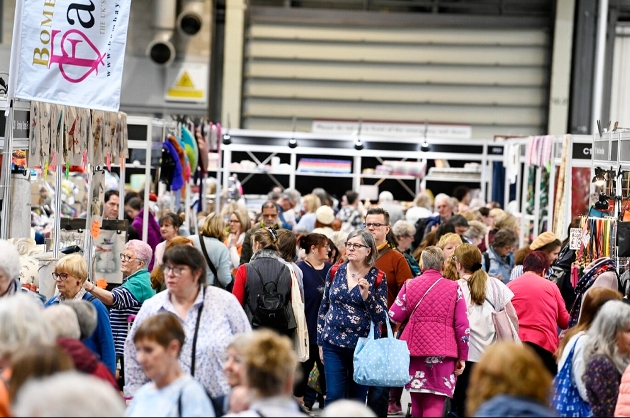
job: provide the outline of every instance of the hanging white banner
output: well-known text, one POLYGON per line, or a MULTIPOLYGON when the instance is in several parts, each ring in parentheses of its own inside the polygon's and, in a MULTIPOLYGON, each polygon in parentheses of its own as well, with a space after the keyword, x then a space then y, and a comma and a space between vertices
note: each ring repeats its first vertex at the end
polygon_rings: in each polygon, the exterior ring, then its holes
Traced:
POLYGON ((14 26, 20 28, 13 31, 19 38, 13 40, 11 60, 13 70, 17 66, 10 74, 15 89, 12 97, 114 112, 119 110, 121 86, 131 0, 17 0, 14 26))

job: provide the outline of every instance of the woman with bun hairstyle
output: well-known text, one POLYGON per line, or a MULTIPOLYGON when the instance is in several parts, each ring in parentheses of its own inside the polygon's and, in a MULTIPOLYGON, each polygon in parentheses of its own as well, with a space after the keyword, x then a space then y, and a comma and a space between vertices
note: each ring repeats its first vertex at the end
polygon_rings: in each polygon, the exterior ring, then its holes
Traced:
POLYGON ((292 397, 293 386, 295 381, 295 373, 298 361, 294 350, 292 341, 286 336, 282 336, 269 329, 259 329, 252 333, 249 341, 243 349, 242 355, 244 362, 246 379, 250 391, 251 403, 249 409, 238 413, 233 413, 225 415, 236 417, 241 416, 246 417, 261 416, 265 417, 300 416, 308 416, 300 412, 298 404, 292 397))
POLYGON ((518 318, 511 301, 513 294, 503 282, 497 279, 489 277, 481 267, 482 254, 478 247, 472 244, 464 243, 455 248, 453 259, 459 278, 458 282, 462 290, 466 302, 470 331, 468 359, 463 373, 458 377, 452 403, 452 409, 458 416, 465 417, 466 395, 471 374, 476 364, 488 347, 497 341, 496 332, 492 318, 494 312, 505 308, 515 327, 518 331, 518 318))
MULTIPOLYGON (((550 267, 557 259, 562 246, 561 242, 554 233, 548 231, 541 234, 528 246, 519 249, 514 255, 514 259, 515 265, 510 274, 510 280, 513 280, 523 274, 523 261, 526 256, 533 251, 541 251, 547 254, 550 267)), ((549 278, 553 270, 549 267, 545 273, 545 277, 549 278)))

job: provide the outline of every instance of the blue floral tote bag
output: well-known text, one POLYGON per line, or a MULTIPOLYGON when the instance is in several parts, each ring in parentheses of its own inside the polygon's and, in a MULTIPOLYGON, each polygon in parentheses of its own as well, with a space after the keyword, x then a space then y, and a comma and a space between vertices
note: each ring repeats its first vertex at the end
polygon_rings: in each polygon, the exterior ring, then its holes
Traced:
POLYGON ((572 378, 572 368, 575 346, 578 344, 576 340, 563 366, 554 379, 554 395, 552 401, 552 407, 560 417, 589 417, 593 416, 591 409, 588 403, 581 398, 577 388, 572 378))
POLYGON ((368 386, 391 387, 402 387, 410 381, 409 369, 410 361, 410 354, 406 341, 395 339, 389 320, 386 320, 388 337, 374 340, 374 325, 372 321, 368 338, 360 337, 355 348, 353 361, 354 367, 353 379, 356 383, 368 386))

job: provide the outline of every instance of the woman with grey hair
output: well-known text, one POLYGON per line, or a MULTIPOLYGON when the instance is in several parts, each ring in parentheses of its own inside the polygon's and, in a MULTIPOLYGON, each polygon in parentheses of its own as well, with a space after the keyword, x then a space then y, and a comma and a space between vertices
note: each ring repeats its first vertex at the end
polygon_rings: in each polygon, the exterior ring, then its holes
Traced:
POLYGON ((393 322, 402 324, 399 338, 407 342, 410 352, 409 374, 411 378, 410 382, 405 386, 410 392, 413 416, 442 416, 446 398, 453 398, 457 377, 463 373, 469 350, 469 321, 466 313, 467 307, 460 285, 456 282, 443 277, 441 272, 444 261, 442 250, 436 246, 428 246, 421 254, 423 274, 405 282, 389 311, 389 317, 393 322))
POLYGON ((412 272, 414 277, 419 275, 421 273, 418 261, 412 256, 411 247, 416 231, 415 226, 406 220, 398 220, 393 226, 391 231, 395 238, 397 243, 396 249, 403 254, 412 272))
POLYGON ((464 237, 468 238, 473 245, 478 246, 482 243, 488 231, 487 226, 483 222, 475 220, 469 220, 468 223, 468 228, 464 234, 464 237))
POLYGON ((319 310, 317 328, 317 341, 326 376, 326 407, 334 401, 348 397, 365 403, 368 387, 357 384, 349 377, 353 375, 353 354, 359 337, 367 337, 373 323, 375 338, 380 338, 380 327, 387 319, 387 285, 384 272, 374 266, 377 255, 376 243, 368 230, 354 230, 349 234, 345 244, 347 261, 331 268, 328 272, 322 300, 319 310))
POLYGON ((630 306, 622 301, 612 300, 605 303, 598 312, 593 323, 587 331, 588 338, 584 350, 584 360, 586 364, 583 377, 589 403, 594 416, 613 416, 617 402, 622 373, 630 363, 630 306))
MULTIPOLYGON (((83 287, 106 305, 111 307, 109 312, 111 325, 115 346, 117 365, 119 361, 121 374, 124 369, 124 344, 128 333, 130 318, 134 318, 145 301, 155 295, 155 291, 151 285, 150 274, 147 268, 152 258, 152 248, 146 243, 139 240, 130 240, 125 244, 124 251, 120 254, 121 262, 121 270, 126 279, 123 284, 109 291, 101 288, 86 280, 83 287)), ((119 385, 122 391, 123 376, 121 376, 119 385)))
MULTIPOLYGON (((3 299, 0 305, 0 379, 3 383, 9 381, 11 374, 10 363, 13 356, 27 347, 38 345, 54 345, 54 336, 44 320, 43 311, 33 297, 19 293, 10 298, 3 299)), ((0 416, 12 416, 10 410, 8 388, 7 384, 0 384, 0 416)))

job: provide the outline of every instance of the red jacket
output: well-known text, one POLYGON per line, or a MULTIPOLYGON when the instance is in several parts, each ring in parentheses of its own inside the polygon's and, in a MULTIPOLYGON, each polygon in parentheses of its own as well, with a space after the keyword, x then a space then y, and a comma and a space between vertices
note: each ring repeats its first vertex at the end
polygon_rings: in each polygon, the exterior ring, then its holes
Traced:
POLYGON ((110 371, 103 362, 99 361, 93 353, 80 340, 69 338, 57 338, 57 345, 61 347, 67 352, 74 362, 76 370, 80 372, 86 373, 101 379, 109 383, 119 392, 120 389, 116 380, 110 371))

